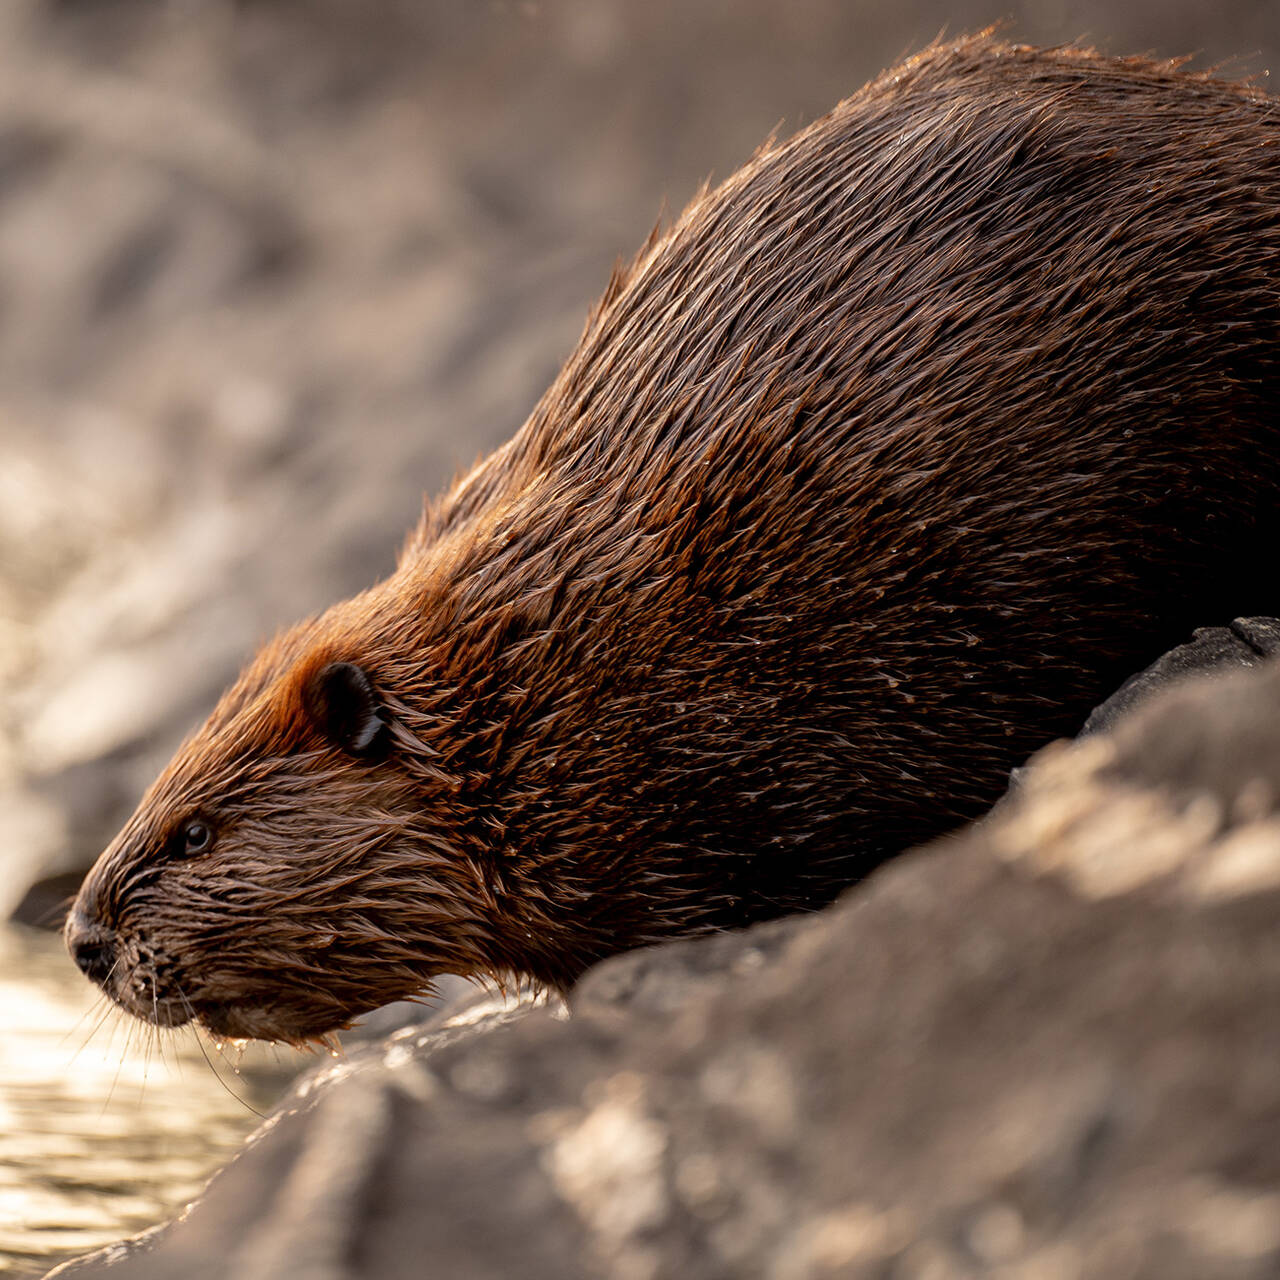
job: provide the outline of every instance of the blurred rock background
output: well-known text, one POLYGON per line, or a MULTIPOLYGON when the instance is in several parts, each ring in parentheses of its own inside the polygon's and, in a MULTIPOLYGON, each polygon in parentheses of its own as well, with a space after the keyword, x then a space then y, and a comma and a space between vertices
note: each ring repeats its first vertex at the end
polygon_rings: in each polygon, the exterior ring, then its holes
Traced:
MULTIPOLYGON (((1011 38, 1047 43, 1084 38, 1114 53, 1190 54, 1233 75, 1265 75, 1280 47, 1275 0, 954 0, 0 0, 0 917, 56 924, 58 905, 134 805, 141 791, 263 637, 388 572, 423 498, 517 428, 571 348, 615 258, 632 253, 663 211, 676 212, 705 178, 727 176, 775 126, 789 133, 934 36, 1005 20, 1011 38)), ((13 927, 0 931, 0 1274, 16 1274, 158 1220, 182 1202, 255 1120, 237 1095, 270 1105, 232 1059, 202 1072, 204 1049, 156 1042, 75 1005, 92 997, 54 938, 13 927)), ((1233 1068, 1237 1041, 1222 1039, 1222 1061, 1233 1068)))
MULTIPOLYGON (((84 868, 131 809, 139 793, 262 637, 386 573, 423 497, 517 428, 571 347, 615 257, 632 253, 664 207, 674 213, 708 175, 724 177, 777 125, 790 132, 944 29, 955 33, 1007 18, 1011 37, 1047 43, 1083 37, 1114 52, 1193 53, 1233 74, 1265 74, 1280 46, 1280 19, 1271 0, 1136 0, 1125 5, 1057 0, 863 0, 361 0, 6 0, 0 8, 0 807, 0 917, 17 907, 32 880, 84 868)), ((23 919, 41 917, 75 881, 71 873, 22 905, 23 919)))

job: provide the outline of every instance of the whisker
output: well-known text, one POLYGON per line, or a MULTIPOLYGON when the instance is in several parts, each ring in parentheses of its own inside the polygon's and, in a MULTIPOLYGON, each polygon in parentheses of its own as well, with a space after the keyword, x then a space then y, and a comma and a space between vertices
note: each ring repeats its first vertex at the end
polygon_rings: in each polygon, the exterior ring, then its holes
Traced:
POLYGON ((72 893, 50 906, 36 917, 34 922, 37 927, 50 929, 64 921, 75 901, 77 895, 72 893))
POLYGON ((84 1010, 76 1021, 61 1038, 58 1044, 59 1049, 67 1047, 67 1042, 83 1028, 87 1019, 94 1019, 93 1025, 89 1027, 83 1039, 73 1052, 68 1064, 73 1065, 79 1056, 101 1029, 114 1006, 103 992, 99 992, 93 1003, 84 1010))
MULTIPOLYGON (((125 1042, 110 1086, 105 1097, 99 1118, 105 1115, 112 1101, 124 1065, 129 1055, 129 1049, 132 1030, 131 1026, 126 1025, 125 1032, 125 1042)), ((121 1023, 117 1020, 112 1027, 112 1033, 107 1046, 108 1054, 114 1042, 116 1031, 121 1023)), ((133 1019, 129 1018, 127 1022, 132 1023, 133 1019)))
MULTIPOLYGON (((63 1046, 70 1037, 77 1032, 85 1019, 98 1013, 103 1007, 104 1000, 106 1009, 110 1010, 114 1006, 104 991, 100 986, 96 1002, 83 1011, 71 1028, 66 1032, 59 1043, 59 1047, 63 1046)), ((81 1050, 100 1028, 105 1020, 106 1014, 104 1013, 81 1046, 81 1050)), ((119 957, 113 963, 104 981, 109 981, 114 974, 119 963, 119 957)), ((77 1048, 76 1055, 81 1051, 77 1048)))
POLYGON ((177 993, 190 1017, 195 1040, 212 1073, 226 1092, 258 1118, 265 1119, 266 1115, 253 1106, 249 1101, 236 1093, 218 1072, 206 1049, 200 1027, 195 1018, 194 1011, 187 997, 180 987, 176 987, 177 993))

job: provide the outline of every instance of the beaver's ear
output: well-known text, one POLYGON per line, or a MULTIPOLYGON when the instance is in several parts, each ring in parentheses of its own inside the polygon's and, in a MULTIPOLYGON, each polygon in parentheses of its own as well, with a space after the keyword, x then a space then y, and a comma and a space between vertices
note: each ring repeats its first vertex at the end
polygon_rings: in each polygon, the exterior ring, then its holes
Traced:
POLYGON ((352 756, 362 759, 380 758, 387 750, 390 735, 380 707, 375 688, 367 673, 360 666, 347 662, 334 662, 320 668, 308 681, 304 695, 307 712, 321 732, 334 744, 352 756))

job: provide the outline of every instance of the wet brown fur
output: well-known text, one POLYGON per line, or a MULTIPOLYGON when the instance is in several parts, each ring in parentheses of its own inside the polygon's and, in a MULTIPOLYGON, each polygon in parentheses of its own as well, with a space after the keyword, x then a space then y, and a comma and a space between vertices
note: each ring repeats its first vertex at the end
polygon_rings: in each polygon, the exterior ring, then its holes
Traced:
POLYGON ((195 1016, 217 1032, 301 1040, 427 985, 434 974, 515 971, 563 987, 600 956, 648 942, 821 904, 897 851, 983 812, 1028 752, 1077 723, 1122 677, 1199 625, 1277 601, 1250 588, 1248 559, 1274 543, 1280 303, 1280 116, 1273 98, 1164 63, 1014 47, 980 37, 936 46, 883 76, 791 140, 769 145, 615 274, 575 353, 521 431, 426 511, 392 578, 269 644, 171 764, 87 879, 75 918, 113 930, 119 952, 105 988, 133 1012, 167 1024, 195 1016), (391 724, 391 753, 377 764, 349 759, 323 739, 303 707, 308 678, 333 659, 361 664, 381 692, 391 724), (194 813, 216 829, 212 851, 187 859, 163 853, 172 831, 194 813))

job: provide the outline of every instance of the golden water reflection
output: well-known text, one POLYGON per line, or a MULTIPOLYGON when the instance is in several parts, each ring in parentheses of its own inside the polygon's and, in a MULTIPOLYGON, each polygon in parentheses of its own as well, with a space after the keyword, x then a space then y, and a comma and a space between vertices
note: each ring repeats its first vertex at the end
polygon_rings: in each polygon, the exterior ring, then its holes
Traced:
POLYGON ((158 1034, 106 1007, 68 961, 58 936, 11 927, 0 927, 0 1232, 0 1276, 39 1275, 60 1258, 112 1241, 161 1221, 190 1200, 259 1120, 249 1106, 264 1111, 301 1066, 315 1059, 279 1047, 254 1045, 242 1053, 200 1045, 190 1028, 158 1034))

